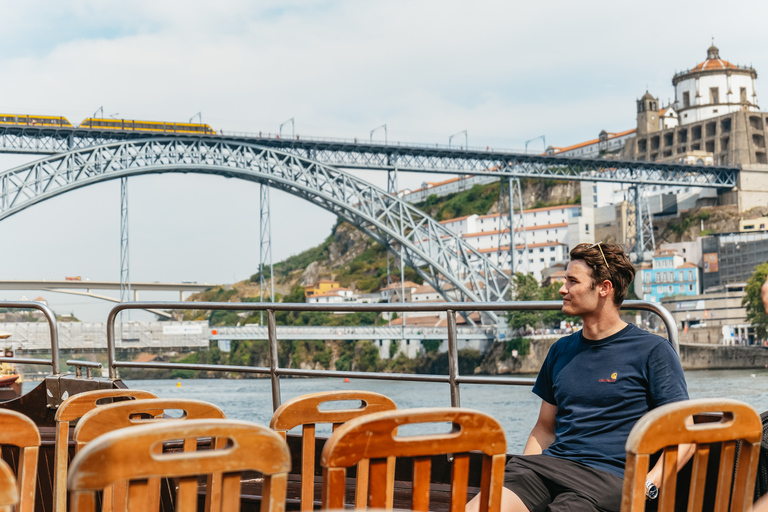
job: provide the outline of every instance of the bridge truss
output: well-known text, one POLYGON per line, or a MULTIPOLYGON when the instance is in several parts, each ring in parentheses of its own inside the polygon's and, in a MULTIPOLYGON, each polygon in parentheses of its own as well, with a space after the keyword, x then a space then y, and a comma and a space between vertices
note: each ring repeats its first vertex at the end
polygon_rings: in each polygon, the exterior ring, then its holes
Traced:
MULTIPOLYGON (((465 241, 413 206, 349 173, 305 158, 252 144, 215 139, 169 138, 167 139, 131 140, 61 153, 0 173, 0 220, 45 200, 78 188, 113 179, 154 173, 191 172, 211 174, 263 183, 307 200, 333 213, 356 226, 388 250, 400 256, 448 301, 493 302, 509 299, 510 277, 465 241)), ((498 321, 493 313, 489 320, 498 321)))
MULTIPOLYGON (((401 145, 397 143, 384 144, 343 140, 289 139, 250 135, 234 136, 205 136, 173 135, 172 137, 185 143, 195 140, 216 140, 231 143, 254 144, 341 169, 345 168, 408 172, 455 174, 479 174, 502 177, 561 179, 565 180, 614 182, 641 185, 663 185, 704 187, 730 189, 736 186, 739 169, 735 167, 717 166, 694 166, 685 164, 595 159, 526 154, 469 148, 462 149, 425 145, 401 145)), ((0 152, 13 153, 52 154, 119 142, 150 138, 167 139, 167 134, 76 128, 53 128, 9 125, 0 127, 0 152)))

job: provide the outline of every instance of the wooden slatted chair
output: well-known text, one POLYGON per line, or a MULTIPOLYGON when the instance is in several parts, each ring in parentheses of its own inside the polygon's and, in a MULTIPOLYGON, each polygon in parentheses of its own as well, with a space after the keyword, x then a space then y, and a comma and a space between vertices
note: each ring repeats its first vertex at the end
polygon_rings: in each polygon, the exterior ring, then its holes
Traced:
POLYGON ((425 408, 421 409, 405 409, 371 414, 349 421, 336 430, 323 449, 321 463, 324 469, 322 509, 340 509, 344 507, 344 499, 346 468, 365 458, 370 459, 370 469, 367 505, 374 508, 393 509, 394 480, 387 470, 387 457, 413 457, 412 510, 426 512, 429 508, 430 491, 431 455, 452 454, 453 460, 451 483, 451 512, 463 512, 466 504, 469 466, 469 451, 479 451, 483 453, 480 512, 499 512, 506 454, 506 443, 504 431, 497 421, 487 414, 472 410, 459 408, 425 408), (405 436, 396 434, 399 426, 419 423, 453 423, 452 431, 443 433, 405 436))
POLYGON ((18 504, 16 508, 16 512, 34 512, 39 449, 41 442, 40 434, 34 422, 26 416, 17 412, 9 410, 0 410, 0 444, 20 447, 15 480, 17 491, 18 504))
MULTIPOLYGON (((75 429, 74 436, 76 453, 100 436, 113 431, 143 424, 148 422, 155 424, 167 421, 186 421, 204 419, 224 419, 225 415, 221 409, 215 405, 204 401, 184 399, 146 399, 120 402, 102 406, 92 410, 82 416, 75 429), (166 417, 166 411, 182 411, 182 417, 166 417)), ((103 512, 122 510, 127 488, 124 483, 119 482, 105 490, 103 512), (113 504, 118 504, 113 510, 113 504)), ((159 501, 161 482, 158 478, 150 481, 149 492, 156 494, 159 501)), ((183 451, 194 451, 197 447, 195 438, 185 439, 183 451)), ((216 482, 221 476, 212 473, 207 484, 217 489, 216 482)), ((206 511, 217 512, 216 506, 207 501, 206 511)), ((220 499, 215 493, 210 495, 214 501, 220 499)), ((162 446, 156 446, 155 450, 162 450, 162 446)))
POLYGON ((72 423, 80 418, 86 413, 102 405, 118 400, 133 399, 131 400, 158 398, 153 394, 142 390, 126 389, 103 389, 76 394, 64 400, 57 410, 55 417, 56 426, 54 466, 54 510, 58 512, 66 512, 66 484, 68 460, 68 452, 69 430, 72 423))
MULTIPOLYGON (((368 414, 396 409, 395 403, 386 396, 373 392, 349 390, 351 391, 335 391, 314 393, 300 396, 287 401, 276 410, 269 425, 285 439, 287 431, 302 425, 301 511, 313 511, 314 497, 315 455, 316 424, 332 424, 334 431, 342 424, 352 419, 368 414), (320 410, 320 405, 342 401, 361 401, 360 407, 320 410)), ((360 460, 357 470, 358 477, 356 483, 359 496, 364 500, 366 492, 359 490, 367 487, 368 460, 360 460)), ((356 505, 365 508, 364 502, 356 505)))
POLYGON ((695 448, 692 463, 692 471, 688 499, 688 512, 697 512, 702 510, 707 469, 711 449, 716 443, 721 446, 714 511, 719 512, 733 511, 744 512, 750 508, 753 496, 759 452, 762 438, 762 426, 759 415, 752 407, 739 401, 726 399, 696 399, 664 405, 650 411, 637 422, 631 431, 626 444, 627 455, 622 498, 621 512, 643 512, 646 504, 645 485, 651 455, 662 449, 663 476, 658 499, 658 512, 674 511, 677 479, 677 463, 678 445, 695 443, 695 448), (686 418, 705 413, 723 413, 720 421, 686 425, 686 418), (740 441, 737 467, 734 476, 734 466, 737 441, 740 441))
POLYGON ((12 470, 4 461, 0 460, 0 512, 12 512, 14 507, 19 502, 19 492, 17 488, 17 482, 12 470))
POLYGON ((159 497, 148 491, 148 481, 162 477, 179 479, 174 509, 181 512, 197 512, 198 475, 223 474, 223 478, 216 483, 217 489, 207 488, 209 494, 215 490, 218 497, 217 508, 223 512, 237 512, 240 508, 240 476, 243 471, 258 471, 264 475, 261 512, 284 512, 287 474, 290 469, 290 454, 286 443, 277 433, 265 427, 248 422, 232 420, 190 420, 160 422, 121 429, 104 435, 85 446, 73 459, 68 484, 71 494, 71 512, 92 512, 95 508, 95 493, 117 482, 127 481, 126 510, 133 512, 158 511, 159 497), (195 445, 199 438, 222 439, 219 449, 170 453, 159 453, 155 448, 167 441, 183 439, 195 445))

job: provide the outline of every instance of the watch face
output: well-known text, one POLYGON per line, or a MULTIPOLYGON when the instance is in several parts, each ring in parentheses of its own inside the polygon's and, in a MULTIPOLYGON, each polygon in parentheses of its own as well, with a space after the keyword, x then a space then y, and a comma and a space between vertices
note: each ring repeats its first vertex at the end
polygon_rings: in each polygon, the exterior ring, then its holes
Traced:
POLYGON ((647 482, 646 485, 646 494, 648 498, 652 500, 657 498, 659 492, 657 486, 651 482, 647 482))

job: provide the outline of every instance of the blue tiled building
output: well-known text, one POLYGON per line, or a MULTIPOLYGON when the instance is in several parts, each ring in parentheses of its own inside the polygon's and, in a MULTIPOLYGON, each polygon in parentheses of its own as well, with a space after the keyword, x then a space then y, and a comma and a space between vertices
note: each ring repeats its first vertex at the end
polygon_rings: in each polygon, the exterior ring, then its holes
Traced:
POLYGON ((642 285, 642 296, 644 300, 659 302, 663 297, 694 295, 701 293, 701 276, 700 269, 693 263, 685 262, 684 258, 674 251, 657 251, 653 258, 652 267, 640 270, 639 275, 642 285))

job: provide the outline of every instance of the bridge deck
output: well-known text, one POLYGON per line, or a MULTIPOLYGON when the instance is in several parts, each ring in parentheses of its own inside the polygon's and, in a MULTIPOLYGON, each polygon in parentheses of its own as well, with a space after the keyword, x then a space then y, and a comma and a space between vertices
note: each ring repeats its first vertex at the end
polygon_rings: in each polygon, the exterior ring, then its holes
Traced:
POLYGON ((140 132, 77 128, 57 128, 16 125, 2 125, 0 129, 0 152, 12 153, 53 154, 105 144, 142 139, 217 140, 268 147, 339 168, 349 168, 377 170, 453 174, 483 174, 504 177, 532 177, 613 182, 729 188, 735 187, 739 168, 731 166, 694 166, 685 164, 581 158, 527 154, 512 151, 487 148, 461 148, 427 144, 414 144, 362 142, 355 139, 280 138, 233 132, 216 135, 200 136, 184 134, 140 132))

